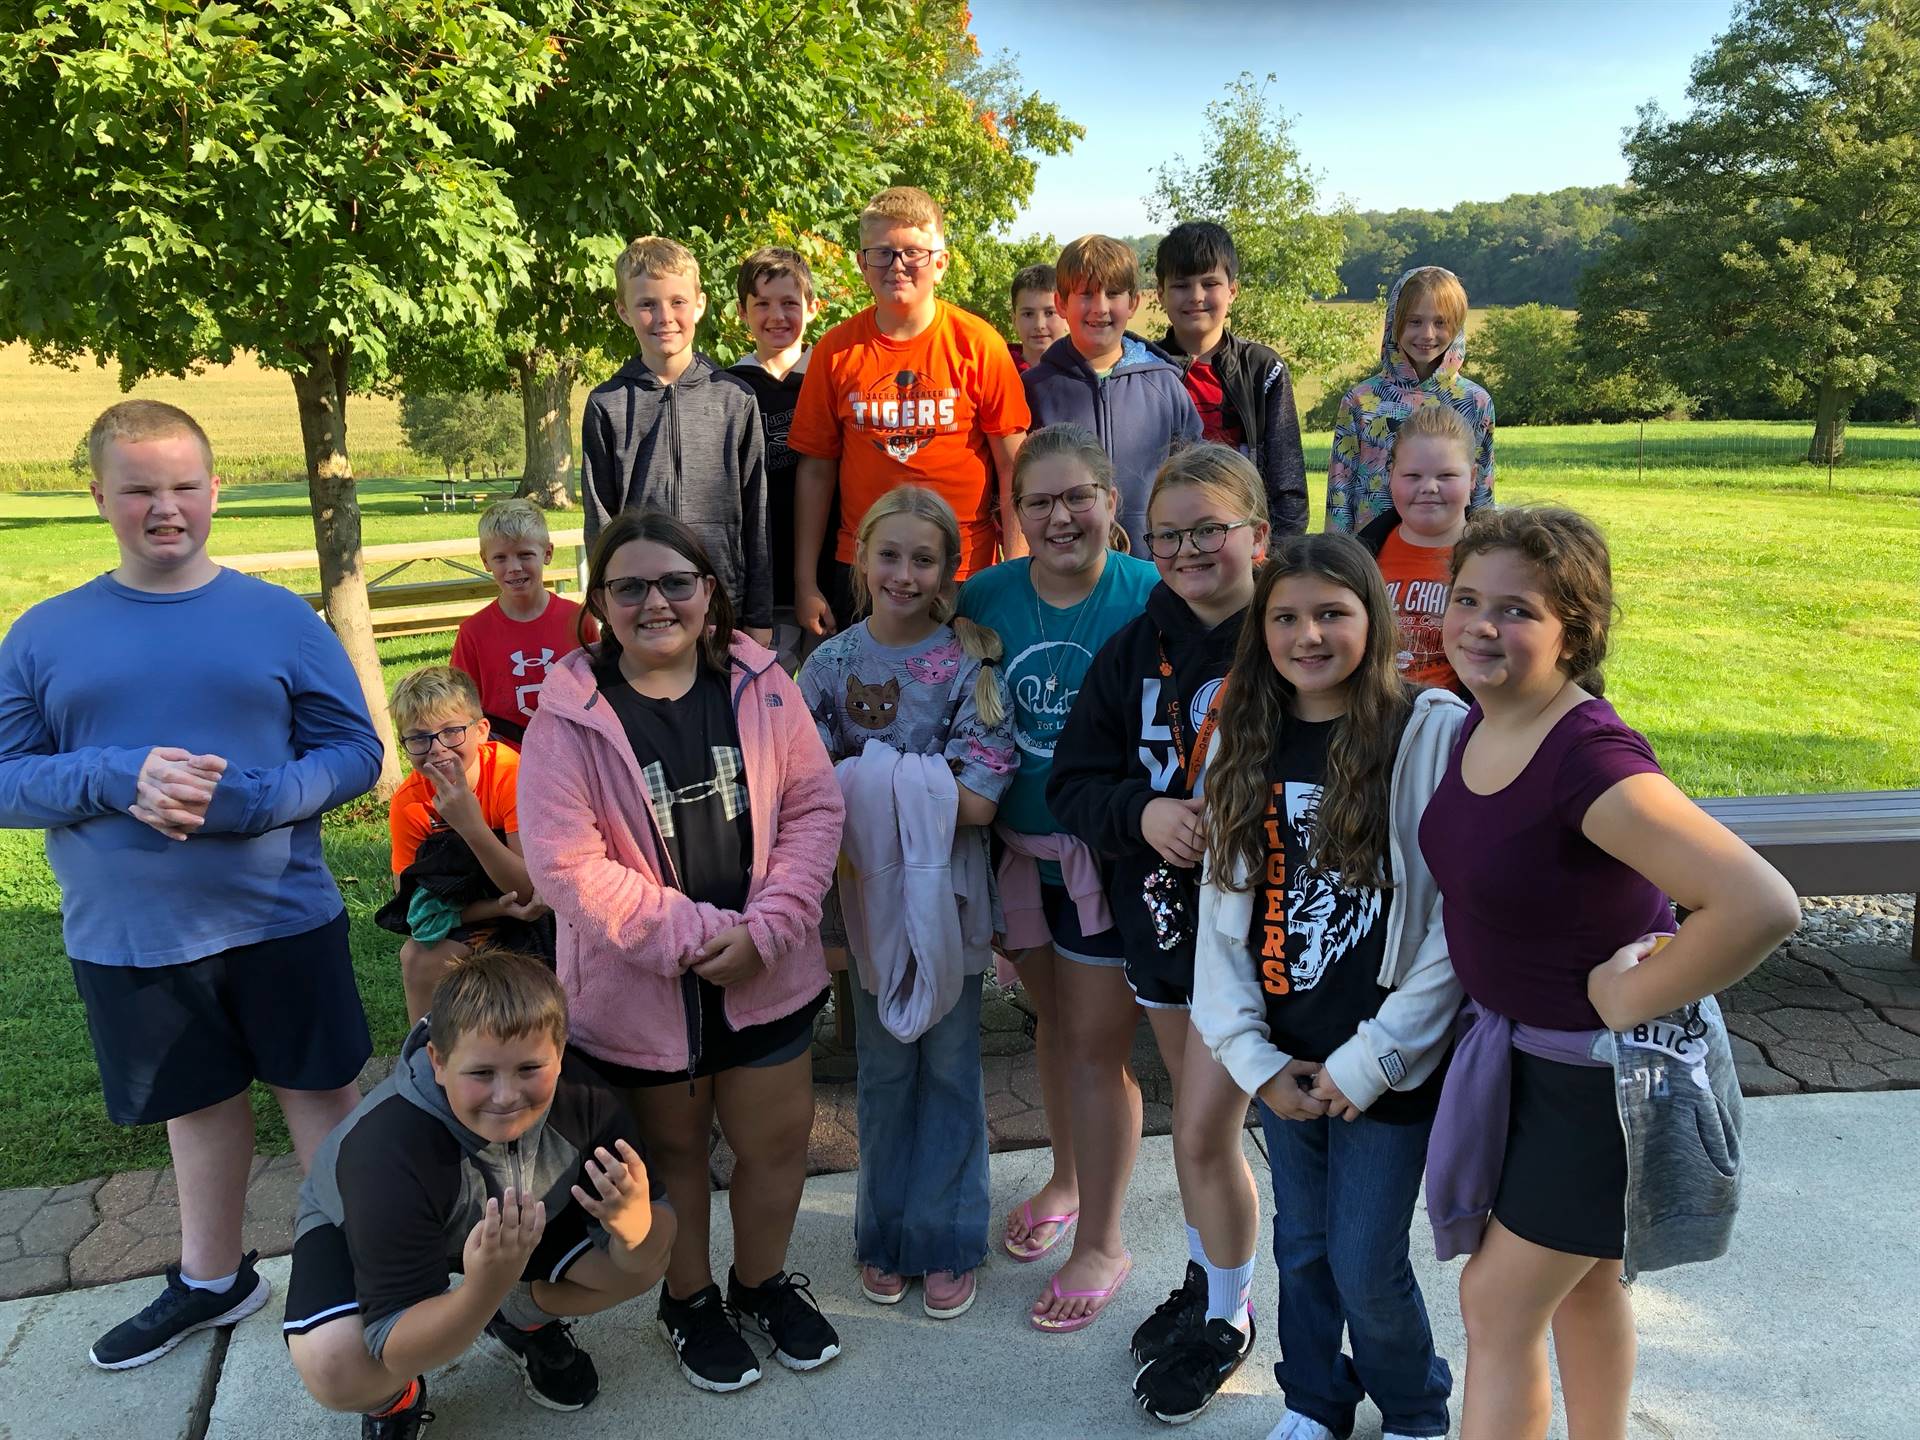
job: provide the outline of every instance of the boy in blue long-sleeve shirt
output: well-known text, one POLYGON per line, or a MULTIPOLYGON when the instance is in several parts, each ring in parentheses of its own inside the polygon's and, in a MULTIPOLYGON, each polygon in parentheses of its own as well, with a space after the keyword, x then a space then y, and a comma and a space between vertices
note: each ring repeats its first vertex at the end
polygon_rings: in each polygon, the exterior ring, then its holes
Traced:
POLYGON ((247 1087, 258 1078, 276 1093, 303 1167, 329 1131, 358 1103, 354 1081, 372 1048, 350 965, 344 904, 320 852, 320 815, 372 786, 383 755, 343 648, 302 600, 279 587, 220 568, 205 550, 219 489, 205 432, 184 410, 133 399, 107 409, 90 431, 91 494, 119 544, 119 567, 27 611, 0 643, 0 825, 45 829, 47 854, 61 889, 64 935, 114 1122, 167 1124, 180 1199, 182 1254, 159 1298, 95 1342, 89 1356, 101 1368, 126 1369, 158 1358, 195 1330, 232 1323, 264 1305, 269 1286, 241 1251, 241 1222, 254 1141, 247 1087))

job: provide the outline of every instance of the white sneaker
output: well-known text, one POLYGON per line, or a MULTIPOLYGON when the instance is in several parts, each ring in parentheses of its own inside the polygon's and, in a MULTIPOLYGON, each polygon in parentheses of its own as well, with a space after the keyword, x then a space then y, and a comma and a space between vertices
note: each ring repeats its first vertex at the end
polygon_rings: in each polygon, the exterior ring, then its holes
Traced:
POLYGON ((1267 1440, 1337 1440, 1332 1432, 1322 1424, 1290 1410, 1285 1411, 1279 1424, 1269 1433, 1267 1440))

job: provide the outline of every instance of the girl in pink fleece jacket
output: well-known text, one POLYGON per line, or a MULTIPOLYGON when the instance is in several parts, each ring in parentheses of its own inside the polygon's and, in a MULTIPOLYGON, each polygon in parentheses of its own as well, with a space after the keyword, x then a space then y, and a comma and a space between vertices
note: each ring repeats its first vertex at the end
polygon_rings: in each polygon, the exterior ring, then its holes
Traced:
POLYGON ((811 1024, 828 991, 818 923, 840 838, 842 795, 800 693, 769 651, 734 631, 731 604, 698 537, 681 521, 657 512, 627 512, 601 531, 590 568, 587 608, 604 635, 551 668, 521 755, 521 833, 534 886, 559 917, 557 971, 569 998, 572 1043, 629 1097, 680 1223, 659 1306, 660 1324, 690 1382, 704 1390, 737 1390, 759 1378, 758 1362, 728 1312, 760 1327, 788 1369, 813 1369, 839 1354, 839 1338, 812 1300, 806 1277, 785 1272, 785 1256, 802 1189, 812 1117, 811 1024), (737 1158, 730 1198, 736 1251, 723 1298, 708 1257, 709 1138, 715 1114, 737 1158))

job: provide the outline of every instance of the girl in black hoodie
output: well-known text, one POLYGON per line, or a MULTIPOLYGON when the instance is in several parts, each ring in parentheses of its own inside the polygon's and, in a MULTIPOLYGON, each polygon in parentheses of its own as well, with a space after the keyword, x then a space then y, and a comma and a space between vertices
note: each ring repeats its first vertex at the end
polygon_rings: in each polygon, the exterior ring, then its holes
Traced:
POLYGON ((1253 1180, 1240 1149, 1248 1099, 1192 1030, 1189 1019, 1200 864, 1206 848, 1199 797, 1223 687, 1270 533, 1263 485, 1251 462, 1229 447, 1201 443, 1176 452, 1158 471, 1149 500, 1146 541, 1161 577, 1144 614, 1113 635, 1097 654, 1056 749, 1047 800, 1061 823, 1099 856, 1107 876, 1110 903, 1125 954, 1126 975, 1148 1016, 1173 1081, 1176 1166, 1188 1225, 1189 1263, 1184 1280, 1134 1334, 1135 1399, 1149 1415, 1175 1424, 1198 1415, 1251 1349, 1254 1328, 1248 1302, 1259 1212, 1253 1180))

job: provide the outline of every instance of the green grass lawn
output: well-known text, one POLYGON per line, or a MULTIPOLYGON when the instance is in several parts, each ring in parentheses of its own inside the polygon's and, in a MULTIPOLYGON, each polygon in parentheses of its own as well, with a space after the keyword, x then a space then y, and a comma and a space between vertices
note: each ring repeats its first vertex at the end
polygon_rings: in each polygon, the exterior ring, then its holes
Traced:
MULTIPOLYGON (((1845 466, 1828 495, 1825 472, 1788 462, 1756 469, 1652 464, 1637 478, 1635 426, 1501 431, 1498 443, 1501 499, 1559 500, 1588 512, 1610 533, 1621 616, 1609 673, 1609 697, 1650 737, 1675 781, 1697 794, 1911 787, 1920 773, 1913 721, 1920 702, 1920 467, 1875 460, 1845 466)), ((0 909, 11 940, 0 978, 0 1091, 14 1098, 0 1124, 0 1186, 52 1184, 167 1160, 161 1127, 123 1130, 106 1122, 79 1003, 60 941, 57 898, 37 832, 0 832, 0 909)), ((0 629, 36 600, 112 566, 111 538, 82 493, 0 494, 0 629)), ((395 941, 371 922, 389 887, 384 815, 364 804, 328 818, 326 849, 352 916, 355 965, 378 1050, 392 1052, 405 1029, 395 941)), ((312 543, 303 489, 261 485, 230 490, 215 525, 215 553, 299 548, 312 543)), ((368 543, 472 535, 472 512, 422 514, 413 483, 377 480, 363 486, 368 543)), ((390 685, 409 668, 445 658, 451 633, 381 643, 390 685)), ((1732 445, 1775 434, 1804 445, 1803 427, 1682 425, 1680 438, 1700 446, 1732 445)), ((260 1106, 262 1150, 285 1151, 285 1132, 270 1103, 260 1106)), ((1310 465, 1323 468, 1328 436, 1307 437, 1310 465)), ((1324 486, 1309 482, 1317 524, 1324 486)), ((1884 427, 1898 441, 1913 427, 1884 427)))

